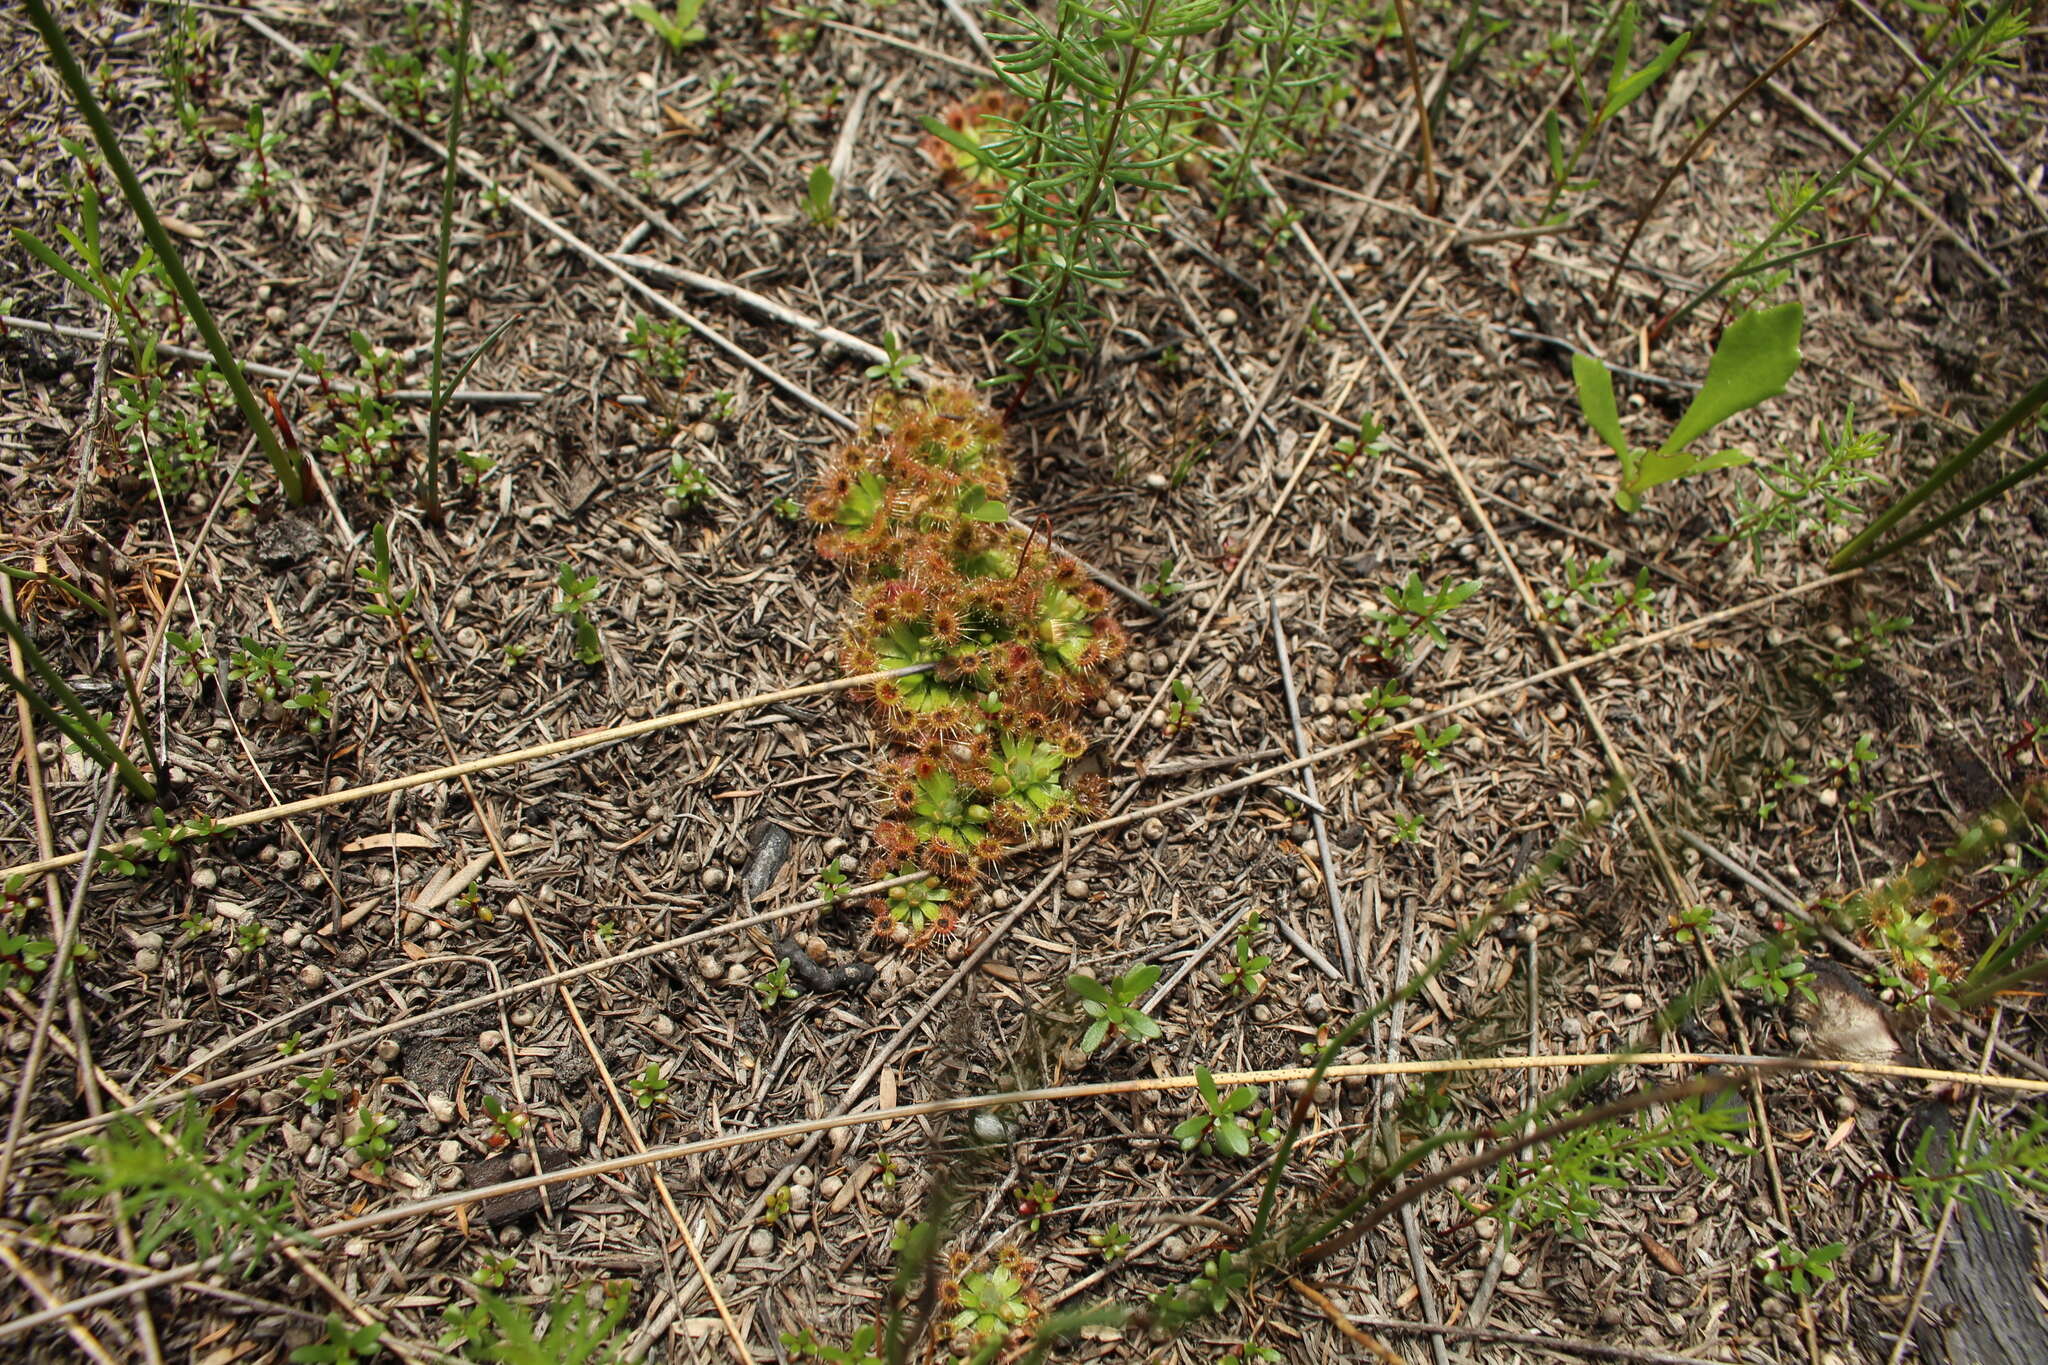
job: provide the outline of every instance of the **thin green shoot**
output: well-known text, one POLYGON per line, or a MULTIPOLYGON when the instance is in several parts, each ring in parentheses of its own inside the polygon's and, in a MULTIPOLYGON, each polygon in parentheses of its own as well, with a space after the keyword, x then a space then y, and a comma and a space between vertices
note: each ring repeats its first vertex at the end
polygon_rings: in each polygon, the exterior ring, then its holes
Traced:
POLYGON ((92 131, 100 151, 185 310, 202 335, 213 362, 229 386, 237 406, 258 441, 290 505, 304 502, 305 486, 298 458, 287 452, 185 267, 175 244, 156 213, 148 194, 126 157, 113 128, 76 59, 62 29, 45 0, 23 0, 30 19, 45 43, 57 72, 92 131))
POLYGON ((418 488, 424 513, 437 527, 446 521, 440 498, 440 454, 447 395, 454 385, 443 388, 446 343, 448 283, 451 270, 452 238, 457 185, 460 173, 460 138, 467 87, 474 0, 459 0, 457 30, 452 51, 452 68, 437 235, 433 338, 431 352, 430 397, 425 468, 418 488))
POLYGON ((1833 572, 1873 564, 1939 531, 2048 467, 2048 451, 2027 461, 2005 475, 1906 532, 1878 542, 1922 503, 1970 469, 1987 450, 2048 406, 2048 375, 2043 376, 1961 450, 1940 464, 1919 483, 1878 515, 1828 562, 1833 572))

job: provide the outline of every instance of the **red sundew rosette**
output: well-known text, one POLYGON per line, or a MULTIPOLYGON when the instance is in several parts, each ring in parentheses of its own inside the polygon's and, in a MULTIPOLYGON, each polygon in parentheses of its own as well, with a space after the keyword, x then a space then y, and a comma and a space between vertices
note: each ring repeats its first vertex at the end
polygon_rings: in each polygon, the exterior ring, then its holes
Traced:
POLYGON ((855 612, 842 644, 842 665, 854 674, 929 662, 930 672, 881 682, 862 690, 896 755, 882 770, 883 806, 870 873, 880 880, 920 867, 929 878, 871 901, 877 935, 918 946, 951 933, 985 871, 1013 847, 1101 805, 1101 779, 1067 779, 1063 770, 1086 749, 1078 727, 1085 708, 1103 692, 1102 666, 1123 651, 1124 634, 1108 613, 1108 600, 1072 560, 1010 526, 1004 505, 1011 473, 1000 424, 980 400, 964 390, 879 396, 858 435, 836 451, 807 510, 821 526, 820 551, 856 576, 855 612))

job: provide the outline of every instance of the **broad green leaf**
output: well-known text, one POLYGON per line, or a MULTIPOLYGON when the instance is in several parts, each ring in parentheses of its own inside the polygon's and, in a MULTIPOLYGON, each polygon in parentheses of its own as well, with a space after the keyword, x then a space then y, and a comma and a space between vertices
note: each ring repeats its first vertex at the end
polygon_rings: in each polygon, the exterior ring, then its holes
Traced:
POLYGON ((1573 353, 1573 371, 1581 409, 1589 425, 1626 461, 1629 445, 1620 423, 1614 396, 1611 374, 1602 360, 1583 353, 1573 353))
POLYGON ((1234 1121, 1226 1121, 1217 1125, 1215 1137, 1218 1146, 1230 1156, 1241 1158, 1249 1154, 1249 1142, 1245 1129, 1234 1121))
POLYGON ((1639 466, 1625 478, 1626 487, 1633 493, 1695 473, 1749 464, 1752 457, 1731 449, 1704 457, 1695 457, 1682 450, 1670 452, 1642 452, 1639 466))
POLYGON ((1702 389, 1657 452, 1664 456, 1679 451, 1724 421, 1781 393, 1800 362, 1799 340, 1804 306, 1794 301, 1773 309, 1745 313, 1728 326, 1713 354, 1702 389))

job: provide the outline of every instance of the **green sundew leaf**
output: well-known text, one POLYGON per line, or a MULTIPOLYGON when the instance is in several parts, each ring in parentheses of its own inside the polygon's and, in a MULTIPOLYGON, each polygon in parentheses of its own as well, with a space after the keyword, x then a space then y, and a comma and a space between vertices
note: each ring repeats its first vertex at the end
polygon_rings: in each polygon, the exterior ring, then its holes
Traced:
POLYGON ((1729 325, 1715 349, 1703 387, 1658 451, 1664 456, 1680 450, 1722 422, 1781 393, 1801 361, 1799 343, 1804 307, 1796 301, 1772 309, 1745 313, 1729 325))
POLYGON ((1250 1148, 1247 1132, 1243 1125, 1234 1120, 1226 1120, 1217 1124, 1215 1130, 1216 1145, 1232 1157, 1243 1158, 1249 1154, 1250 1148))
POLYGON ((1630 446, 1621 426, 1615 400, 1611 374, 1603 361, 1583 353, 1573 353, 1573 371, 1581 410, 1588 423, 1617 454, 1625 456, 1630 446))
POLYGON ((1613 116, 1635 100, 1660 78, 1683 54, 1689 45, 1692 35, 1687 33, 1672 41, 1645 67, 1616 86, 1612 86, 1601 114, 1603 120, 1613 116))
POLYGON ((1010 515, 1006 505, 1001 501, 988 497, 985 487, 974 484, 962 494, 960 501, 961 514, 969 520, 996 524, 1007 523, 1010 515))

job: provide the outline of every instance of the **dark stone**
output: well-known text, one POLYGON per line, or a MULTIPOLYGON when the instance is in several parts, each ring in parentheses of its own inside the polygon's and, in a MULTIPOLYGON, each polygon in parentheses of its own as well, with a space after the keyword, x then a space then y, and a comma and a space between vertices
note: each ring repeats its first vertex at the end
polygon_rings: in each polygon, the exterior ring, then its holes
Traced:
POLYGON ((252 532, 252 543, 259 561, 266 569, 279 570, 304 561, 321 547, 322 537, 316 523, 300 518, 281 516, 257 521, 252 532))

